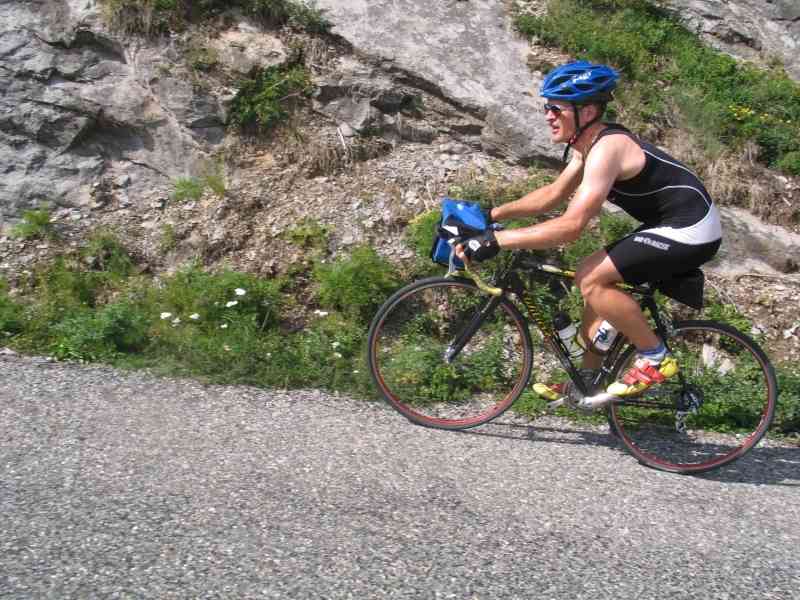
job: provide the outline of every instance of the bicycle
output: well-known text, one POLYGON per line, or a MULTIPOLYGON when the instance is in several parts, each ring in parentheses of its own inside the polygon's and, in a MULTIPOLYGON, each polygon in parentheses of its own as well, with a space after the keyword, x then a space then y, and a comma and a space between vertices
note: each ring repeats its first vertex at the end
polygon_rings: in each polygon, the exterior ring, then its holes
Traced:
MULTIPOLYGON (((368 363, 375 386, 390 405, 414 424, 454 431, 479 426, 501 416, 526 390, 533 368, 532 324, 543 346, 552 352, 568 376, 571 392, 547 406, 579 409, 625 371, 633 362, 636 348, 620 333, 605 354, 600 370, 586 382, 548 319, 549 302, 537 299, 537 292, 543 289, 539 279, 572 283, 575 273, 537 260, 530 252, 517 251, 495 278, 496 288, 485 283, 473 271, 450 269, 447 276, 426 278, 409 284, 392 295, 376 313, 368 333, 368 363), (527 318, 517 305, 527 308, 527 318)), ((663 313, 655 299, 656 288, 680 287, 679 277, 659 284, 618 285, 637 298, 680 366, 678 374, 632 398, 604 398, 609 430, 638 461, 653 468, 676 473, 699 473, 718 468, 743 456, 763 438, 772 420, 778 395, 775 372, 767 356, 753 339, 728 324, 706 320, 675 321, 663 313)))

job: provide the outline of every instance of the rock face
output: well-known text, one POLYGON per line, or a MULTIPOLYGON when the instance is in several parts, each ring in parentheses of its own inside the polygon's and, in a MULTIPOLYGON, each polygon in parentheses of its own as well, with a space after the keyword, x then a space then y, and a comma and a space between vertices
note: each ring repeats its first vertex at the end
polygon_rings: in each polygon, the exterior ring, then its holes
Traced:
POLYGON ((58 205, 73 205, 91 202, 91 189, 101 184, 120 197, 122 204, 148 202, 152 195, 163 194, 171 179, 191 173, 224 134, 220 102, 210 93, 199 91, 181 62, 179 51, 172 39, 147 43, 119 38, 105 29, 95 4, 84 0, 34 0, 0 3, 0 147, 0 209, 3 222, 27 206, 47 201, 58 205))
POLYGON ((788 74, 796 80, 800 80, 800 4, 795 0, 737 0, 733 2, 726 0, 665 0, 665 5, 674 10, 711 45, 738 57, 749 59, 760 59, 778 58, 783 64, 788 74))
POLYGON ((421 2, 417 0, 321 0, 316 3, 334 24, 333 32, 345 38, 360 53, 372 56, 379 61, 383 71, 397 80, 409 82, 449 102, 482 121, 484 125, 476 132, 483 150, 521 161, 557 155, 547 138, 537 95, 530 92, 539 88, 540 77, 530 71, 525 62, 529 45, 513 32, 507 8, 503 2, 487 0, 421 2))
POLYGON ((800 269, 800 235, 794 234, 778 226, 765 224, 756 217, 742 209, 731 207, 721 209, 724 239, 718 255, 709 265, 709 269, 717 274, 727 276, 736 276, 749 273, 767 273, 780 274, 789 279, 800 280, 798 273, 800 269))
MULTIPOLYGON (((86 208, 109 212, 123 207, 156 228, 161 222, 147 211, 161 211, 175 178, 196 174, 224 140, 227 104, 237 90, 225 84, 260 67, 283 63, 290 52, 281 40, 236 15, 210 37, 197 40, 198 62, 211 59, 231 77, 214 79, 192 66, 193 32, 151 40, 124 37, 107 29, 94 0, 0 0, 0 226, 12 223, 22 209, 47 200, 60 206, 58 213, 88 221, 86 208)), ((400 144, 415 145, 414 154, 430 159, 420 148, 438 148, 437 180, 443 187, 452 173, 469 161, 470 155, 501 157, 512 163, 558 159, 562 149, 549 143, 537 91, 542 77, 525 64, 530 46, 513 32, 507 3, 496 0, 317 0, 346 48, 327 48, 312 60, 333 67, 315 69, 314 112, 324 115, 334 147, 318 147, 319 162, 336 162, 339 150, 352 160, 357 140, 370 139, 397 155, 400 144)), ((758 3, 753 0, 670 0, 673 6, 721 45, 783 56, 790 71, 796 73, 800 7, 792 0, 758 3)), ((768 253, 767 266, 785 272, 796 268, 797 242, 759 233, 757 224, 731 216, 728 221, 739 236, 768 241, 726 245, 729 265, 743 264, 736 247, 749 248, 748 255, 768 253)), ((392 190, 387 206, 395 206, 395 196, 412 191, 412 182, 428 184, 415 165, 408 177, 389 181, 394 169, 389 163, 383 183, 403 190, 392 190)), ((248 175, 258 186, 253 203, 267 205, 279 198, 263 198, 263 165, 248 175)), ((234 187, 248 177, 227 173, 234 187)), ((225 239, 225 229, 220 225, 212 238, 225 239)), ((434 206, 433 194, 426 186, 424 198, 434 206)), ((415 203, 406 203, 410 214, 422 209, 415 203)), ((320 205, 330 204, 330 192, 324 193, 320 205)), ((285 164, 276 177, 287 179, 285 164)), ((307 143, 301 153, 316 152, 307 143)), ((401 226, 385 218, 386 226, 401 226)))

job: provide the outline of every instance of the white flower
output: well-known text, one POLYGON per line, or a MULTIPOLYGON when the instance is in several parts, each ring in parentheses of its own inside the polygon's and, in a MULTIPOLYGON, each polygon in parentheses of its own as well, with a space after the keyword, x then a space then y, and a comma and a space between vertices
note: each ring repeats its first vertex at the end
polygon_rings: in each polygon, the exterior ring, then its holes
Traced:
POLYGON ((189 316, 189 319, 193 320, 197 320, 201 317, 200 316, 198 313, 194 313, 189 316))
POLYGON ((238 301, 233 300, 235 301, 230 301, 226 303, 226 307, 229 308, 234 306, 238 304, 238 301))
POLYGON ((229 326, 228 325, 227 323, 223 323, 220 327, 221 329, 225 329, 229 326))
POLYGON ((336 341, 335 341, 331 344, 333 348, 336 348, 340 346, 340 342, 336 341))
POLYGON ((176 318, 172 320, 173 325, 176 325, 181 323, 181 322, 180 318, 176 317, 176 318))
POLYGON ((326 316, 329 314, 328 312, 319 310, 315 310, 314 313, 315 314, 321 317, 325 317, 326 316))
POLYGON ((225 351, 229 352, 231 349, 226 343, 223 347, 225 351))
POLYGON ((333 355, 334 357, 338 359, 338 358, 342 358, 342 354, 338 352, 334 352, 333 355))
POLYGON ((163 312, 160 314, 160 318, 163 320, 165 320, 171 317, 172 315, 172 313, 168 312, 163 312))
POLYGON ((234 291, 237 296, 242 296, 246 294, 246 290, 245 290, 241 288, 236 288, 234 291))
POLYGON ((271 358, 272 354, 271 356, 271 353, 266 353, 266 357, 269 358, 271 358))
POLYGON ((359 370, 353 370, 353 374, 358 374, 359 372, 359 370))

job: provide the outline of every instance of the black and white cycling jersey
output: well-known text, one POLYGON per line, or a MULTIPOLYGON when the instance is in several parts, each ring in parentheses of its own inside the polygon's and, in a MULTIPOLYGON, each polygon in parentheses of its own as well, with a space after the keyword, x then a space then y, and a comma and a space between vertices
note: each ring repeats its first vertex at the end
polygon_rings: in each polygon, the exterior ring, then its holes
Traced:
POLYGON ((627 129, 617 124, 611 124, 597 136, 597 140, 608 135, 625 135, 639 145, 646 157, 645 165, 639 173, 630 179, 615 182, 607 199, 644 224, 639 232, 646 232, 685 244, 698 245, 721 240, 721 227, 719 213, 710 196, 700 180, 690 169, 654 145, 640 139, 627 129))

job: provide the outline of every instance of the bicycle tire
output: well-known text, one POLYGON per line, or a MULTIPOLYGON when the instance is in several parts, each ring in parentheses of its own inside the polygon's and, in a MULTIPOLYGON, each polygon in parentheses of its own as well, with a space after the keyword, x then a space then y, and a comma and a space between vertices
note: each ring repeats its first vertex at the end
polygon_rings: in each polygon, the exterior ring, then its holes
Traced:
MULTIPOLYGON (((610 425, 625 448, 643 464, 664 471, 687 474, 704 472, 719 468, 740 458, 756 445, 766 433, 773 419, 778 393, 774 370, 768 358, 755 341, 730 325, 711 321, 694 320, 675 323, 667 342, 678 363, 680 373, 636 398, 611 405, 608 410, 610 425)), ((622 353, 612 369, 612 376, 615 380, 632 364, 636 348, 629 346, 622 353)))
POLYGON ((451 362, 446 362, 445 353, 465 327, 492 298, 479 290, 471 281, 455 278, 432 277, 415 282, 399 290, 386 301, 373 319, 368 336, 368 364, 373 381, 383 397, 395 409, 412 422, 423 426, 452 430, 465 429, 483 424, 497 417, 510 407, 523 391, 530 377, 532 365, 532 344, 526 320, 512 302, 503 296, 494 300, 496 306, 489 312, 464 347, 451 362))

